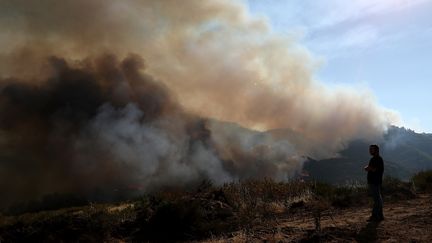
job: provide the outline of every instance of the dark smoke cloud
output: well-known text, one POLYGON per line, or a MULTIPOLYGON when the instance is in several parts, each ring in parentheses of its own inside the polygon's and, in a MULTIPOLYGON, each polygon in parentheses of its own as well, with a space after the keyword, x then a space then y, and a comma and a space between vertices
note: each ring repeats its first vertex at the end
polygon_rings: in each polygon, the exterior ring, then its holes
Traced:
POLYGON ((138 55, 130 55, 123 60, 119 60, 113 55, 104 55, 96 58, 91 58, 72 64, 58 57, 50 57, 51 72, 48 79, 33 86, 30 81, 10 79, 1 80, 0 101, 0 130, 2 134, 1 149, 3 153, 0 166, 1 170, 0 197, 9 199, 1 202, 6 204, 12 201, 30 199, 49 193, 60 192, 88 194, 97 188, 128 188, 131 184, 147 191, 170 185, 189 185, 203 179, 209 179, 217 183, 249 178, 272 177, 278 173, 280 179, 285 179, 291 176, 293 167, 284 168, 270 162, 277 154, 280 165, 299 164, 287 157, 288 151, 271 152, 255 151, 261 147, 271 145, 271 141, 250 137, 245 133, 242 141, 230 140, 229 134, 236 138, 236 130, 223 131, 225 126, 219 122, 206 120, 184 112, 173 95, 164 84, 144 72, 144 61, 138 55), (248 140, 248 144, 241 144, 248 140))
POLYGON ((148 191, 167 185, 186 185, 206 177, 217 183, 246 178, 272 177, 281 180, 289 178, 301 167, 302 155, 308 155, 317 158, 332 156, 352 139, 375 139, 383 134, 394 117, 394 113, 378 105, 369 91, 349 88, 328 88, 312 78, 317 65, 310 53, 292 38, 273 33, 265 20, 250 16, 242 1, 222 0, 197 1, 193 0, 135 0, 127 1, 105 0, 41 0, 37 1, 17 0, 1 0, 0 8, 0 93, 0 197, 9 199, 2 202, 31 198, 50 192, 86 192, 98 187, 117 188, 133 184, 148 191), (238 126, 217 122, 223 120, 261 131, 282 128, 268 133, 252 132, 238 126))
MULTIPOLYGON (((98 131, 99 127, 92 128, 106 112, 107 107, 111 107, 110 119, 126 119, 133 115, 137 124, 150 124, 158 119, 181 112, 166 88, 148 75, 140 75, 140 70, 143 66, 143 60, 136 56, 131 55, 120 62, 115 56, 106 55, 94 60, 87 60, 73 67, 63 59, 54 56, 49 59, 52 70, 50 77, 44 82, 33 86, 26 81, 8 79, 1 80, 0 101, 0 130, 2 134, 1 150, 3 155, 1 166, 2 172, 0 188, 2 198, 30 197, 54 191, 74 191, 128 181, 129 176, 134 170, 134 164, 123 165, 110 157, 110 148, 97 145, 93 130, 98 131)), ((102 133, 111 133, 114 128, 107 127, 102 133)))
MULTIPOLYGON (((82 63, 72 68, 65 60, 55 57, 50 58, 52 74, 43 84, 33 85, 17 80, 2 80, 0 107, 0 129, 2 133, 2 151, 7 153, 2 160, 2 174, 1 186, 2 198, 11 198, 10 194, 15 194, 20 197, 26 195, 45 193, 52 191, 75 190, 82 188, 88 188, 125 180, 134 169, 132 165, 126 166, 114 162, 108 155, 109 150, 93 144, 94 138, 86 131, 91 122, 101 116, 104 107, 109 105, 115 109, 122 109, 130 103, 142 113, 136 122, 148 123, 172 113, 180 112, 166 88, 147 75, 140 75, 139 70, 144 63, 138 56, 131 56, 120 62, 113 56, 106 55, 93 62, 82 63), (85 140, 88 146, 78 146, 85 140)), ((118 111, 118 116, 127 116, 118 111)))

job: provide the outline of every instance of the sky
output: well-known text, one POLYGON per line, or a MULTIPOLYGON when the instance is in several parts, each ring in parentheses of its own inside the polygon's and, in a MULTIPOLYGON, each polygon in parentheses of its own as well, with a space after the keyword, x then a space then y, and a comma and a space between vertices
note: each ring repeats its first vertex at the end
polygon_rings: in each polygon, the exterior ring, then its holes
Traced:
POLYGON ((270 24, 272 31, 295 39, 308 49, 311 54, 320 64, 315 74, 315 78, 330 86, 349 86, 367 88, 374 94, 379 104, 387 108, 397 111, 401 117, 401 121, 399 125, 420 132, 432 133, 432 75, 432 0, 299 0, 245 0, 252 14, 267 19, 270 24))

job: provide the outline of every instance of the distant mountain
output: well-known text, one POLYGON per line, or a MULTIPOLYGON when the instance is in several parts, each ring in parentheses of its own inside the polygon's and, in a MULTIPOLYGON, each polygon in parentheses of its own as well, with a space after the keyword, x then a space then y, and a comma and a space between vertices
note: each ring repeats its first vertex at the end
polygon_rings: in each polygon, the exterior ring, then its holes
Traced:
MULTIPOLYGON (((417 133, 412 130, 401 127, 391 126, 381 140, 376 142, 380 147, 381 156, 385 159, 385 170, 384 175, 407 180, 415 173, 424 170, 432 169, 432 134, 421 133, 417 133)), ((303 166, 303 170, 312 178, 331 183, 344 183, 350 181, 365 181, 366 175, 363 168, 368 162, 370 158, 368 150, 370 142, 356 140, 349 143, 347 147, 339 153, 339 156, 320 160, 313 159, 313 155, 308 154, 304 154, 307 158, 303 166)), ((235 137, 241 137, 249 141, 258 141, 254 144, 261 144, 267 141, 287 141, 298 146, 294 149, 301 154, 300 147, 304 147, 309 142, 299 134, 289 129, 275 129, 264 132, 253 131, 232 123, 213 121, 213 128, 217 127, 219 134, 222 130, 226 134, 231 134, 235 137)))
POLYGON ((386 135, 384 139, 383 154, 388 160, 393 161, 415 173, 420 170, 432 169, 432 134, 418 133, 408 129, 395 127, 391 127, 386 135))
MULTIPOLYGON (((366 174, 363 169, 370 159, 369 151, 369 142, 358 140, 349 142, 346 148, 339 152, 339 156, 318 160, 312 155, 300 149, 311 145, 310 142, 299 134, 289 129, 275 129, 263 132, 253 130, 245 128, 235 123, 224 122, 215 120, 209 120, 211 126, 211 130, 215 131, 214 135, 218 134, 222 136, 225 144, 229 144, 225 141, 236 141, 237 144, 241 143, 245 147, 254 147, 258 148, 264 144, 268 145, 278 143, 288 147, 279 149, 291 150, 303 155, 307 158, 303 166, 303 174, 309 174, 309 178, 315 179, 331 183, 343 183, 351 181, 366 181, 366 174)), ((380 147, 380 151, 385 163, 385 170, 384 175, 398 178, 403 180, 407 180, 415 173, 424 170, 432 169, 432 134, 421 133, 417 133, 412 130, 401 127, 391 126, 380 141, 375 141, 380 147)), ((263 164, 258 160, 262 160, 261 155, 262 150, 256 150, 255 156, 246 158, 250 167, 253 164, 263 164)), ((273 162, 274 157, 270 158, 273 162)), ((283 157, 278 160, 282 161, 283 157)))
MULTIPOLYGON (((392 126, 385 135, 382 141, 377 141, 380 147, 381 155, 385 162, 385 176, 391 176, 406 180, 410 178, 415 173, 422 170, 432 169, 432 134, 421 133, 417 133, 409 129, 392 126)), ((346 149, 340 152, 340 157, 321 160, 308 159, 304 165, 304 170, 309 173, 311 178, 333 183, 341 183, 353 180, 364 181, 366 175, 362 168, 367 164, 370 158, 368 151, 369 143, 362 141, 352 141, 346 149)))

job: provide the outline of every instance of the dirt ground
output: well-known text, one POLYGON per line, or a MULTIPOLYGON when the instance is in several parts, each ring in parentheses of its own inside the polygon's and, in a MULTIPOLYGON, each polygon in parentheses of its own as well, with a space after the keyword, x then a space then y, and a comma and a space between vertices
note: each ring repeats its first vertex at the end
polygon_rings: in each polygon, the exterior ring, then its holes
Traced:
POLYGON ((323 212, 320 220, 321 230, 317 232, 315 217, 311 213, 301 212, 288 216, 279 217, 256 227, 236 232, 228 236, 209 239, 203 242, 432 242, 432 195, 420 195, 414 199, 395 202, 384 202, 384 210, 385 220, 378 223, 367 222, 370 212, 370 204, 360 207, 327 211, 323 212))

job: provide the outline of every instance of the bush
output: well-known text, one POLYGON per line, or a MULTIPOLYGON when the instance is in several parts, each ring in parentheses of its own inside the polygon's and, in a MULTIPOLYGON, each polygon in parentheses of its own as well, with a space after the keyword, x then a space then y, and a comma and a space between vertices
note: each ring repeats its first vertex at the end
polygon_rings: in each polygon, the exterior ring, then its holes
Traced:
POLYGON ((413 198, 416 196, 415 192, 412 187, 412 184, 408 182, 405 182, 393 177, 386 177, 383 179, 382 190, 382 194, 387 200, 391 200, 408 199, 413 198))
POLYGON ((196 201, 191 201, 181 200, 176 202, 166 202, 159 206, 148 222, 147 229, 147 235, 153 240, 183 240, 187 239, 189 235, 193 235, 197 236, 197 234, 202 233, 201 228, 203 223, 205 222, 203 209, 201 207, 196 201))
POLYGON ((272 217, 276 214, 285 212, 296 200, 305 196, 309 190, 309 184, 301 181, 296 180, 285 182, 279 182, 269 179, 262 180, 249 180, 226 184, 221 189, 228 204, 237 212, 239 223, 240 225, 245 226, 252 224, 256 221, 260 221, 272 217))
POLYGON ((193 190, 188 191, 179 189, 170 188, 137 198, 134 204, 134 209, 136 213, 136 218, 131 228, 137 229, 133 234, 132 238, 139 242, 146 242, 150 241, 161 242, 170 242, 196 240, 205 238, 225 232, 230 232, 237 229, 237 221, 232 208, 227 202, 225 195, 222 188, 213 186, 210 181, 203 181, 198 187, 193 190))
POLYGON ((420 191, 427 192, 432 192, 432 170, 428 170, 430 171, 423 171, 418 173, 413 176, 412 180, 414 184, 416 189, 420 191))
POLYGON ((336 186, 329 184, 320 182, 316 182, 312 187, 312 191, 318 200, 325 200, 333 206, 338 207, 347 207, 360 204, 364 202, 366 193, 365 187, 356 184, 340 186, 336 186))

